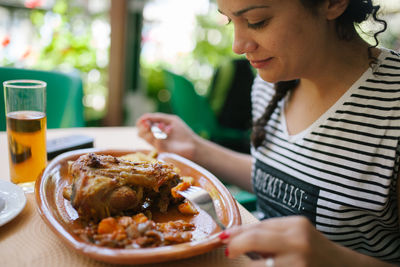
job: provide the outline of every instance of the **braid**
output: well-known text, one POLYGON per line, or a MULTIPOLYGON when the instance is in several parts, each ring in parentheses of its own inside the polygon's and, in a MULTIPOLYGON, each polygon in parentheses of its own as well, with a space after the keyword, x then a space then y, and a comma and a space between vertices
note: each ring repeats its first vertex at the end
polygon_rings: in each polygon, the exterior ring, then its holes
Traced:
POLYGON ((275 84, 275 93, 269 104, 266 108, 264 114, 254 122, 253 126, 253 130, 251 136, 251 140, 254 147, 259 147, 262 143, 265 138, 266 133, 265 126, 269 120, 272 114, 276 108, 279 101, 284 98, 285 95, 291 90, 295 88, 298 84, 300 80, 292 80, 290 81, 285 81, 279 82, 275 84))

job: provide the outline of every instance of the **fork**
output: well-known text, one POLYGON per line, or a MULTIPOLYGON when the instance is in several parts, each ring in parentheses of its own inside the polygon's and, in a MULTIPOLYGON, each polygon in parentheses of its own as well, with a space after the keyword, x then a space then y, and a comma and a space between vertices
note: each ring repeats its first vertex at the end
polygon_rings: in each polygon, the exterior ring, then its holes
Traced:
MULTIPOLYGON (((196 186, 191 186, 183 191, 178 191, 179 194, 184 197, 192 203, 195 207, 200 209, 204 211, 212 217, 212 218, 222 230, 226 229, 225 225, 222 223, 217 215, 213 200, 208 192, 204 189, 200 187, 196 186)), ((255 252, 247 252, 246 255, 253 260, 264 259, 261 255, 255 252)))
POLYGON ((178 191, 178 193, 187 199, 195 206, 199 208, 204 211, 212 217, 212 218, 222 230, 226 229, 225 225, 222 223, 217 215, 215 207, 212 199, 208 192, 202 188, 197 186, 191 186, 184 191, 178 191))

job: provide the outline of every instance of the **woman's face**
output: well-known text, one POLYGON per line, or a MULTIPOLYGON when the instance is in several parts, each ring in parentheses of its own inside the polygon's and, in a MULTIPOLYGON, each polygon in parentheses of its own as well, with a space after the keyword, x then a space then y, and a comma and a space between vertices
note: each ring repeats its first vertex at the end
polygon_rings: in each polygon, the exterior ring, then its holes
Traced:
POLYGON ((321 63, 323 56, 329 53, 328 49, 329 37, 327 21, 320 11, 313 13, 302 5, 299 0, 217 0, 219 9, 222 14, 226 15, 234 26, 234 36, 233 51, 238 54, 245 54, 252 66, 256 68, 263 79, 269 82, 275 82, 300 78, 313 74, 321 63))

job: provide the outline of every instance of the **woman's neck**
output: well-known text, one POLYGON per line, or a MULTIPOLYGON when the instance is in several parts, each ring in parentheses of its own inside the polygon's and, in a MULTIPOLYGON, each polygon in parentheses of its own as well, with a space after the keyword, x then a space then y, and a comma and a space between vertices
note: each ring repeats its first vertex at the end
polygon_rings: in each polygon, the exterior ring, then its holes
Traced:
MULTIPOLYGON (((311 92, 314 91, 322 96, 328 94, 336 94, 347 90, 370 66, 373 59, 369 57, 368 44, 360 38, 358 38, 352 41, 338 41, 317 58, 312 70, 308 74, 306 73, 304 77, 300 78, 302 84, 308 86, 304 87, 300 86, 299 89, 305 89, 311 92)), ((379 57, 380 50, 376 48, 371 48, 371 56, 375 58, 379 57)))
MULTIPOLYGON (((300 78, 300 83, 292 92, 285 107, 286 121, 289 134, 296 134, 302 131, 308 127, 331 107, 360 77, 369 68, 371 60, 368 55, 368 45, 364 42, 352 42, 351 46, 348 43, 342 48, 333 49, 332 53, 326 56, 320 65, 315 64, 317 69, 314 71, 315 75, 306 76, 306 78, 300 78)), ((371 49, 372 56, 378 57, 380 49, 371 49)))

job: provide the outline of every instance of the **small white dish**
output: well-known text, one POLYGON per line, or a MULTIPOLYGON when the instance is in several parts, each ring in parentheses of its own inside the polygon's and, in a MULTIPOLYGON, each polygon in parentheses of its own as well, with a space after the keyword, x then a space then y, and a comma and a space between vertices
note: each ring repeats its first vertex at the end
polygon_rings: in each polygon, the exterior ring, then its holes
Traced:
POLYGON ((0 196, 5 202, 5 206, 0 212, 0 226, 4 225, 13 219, 22 211, 26 204, 26 199, 23 189, 18 186, 10 182, 6 181, 0 180, 0 196))

